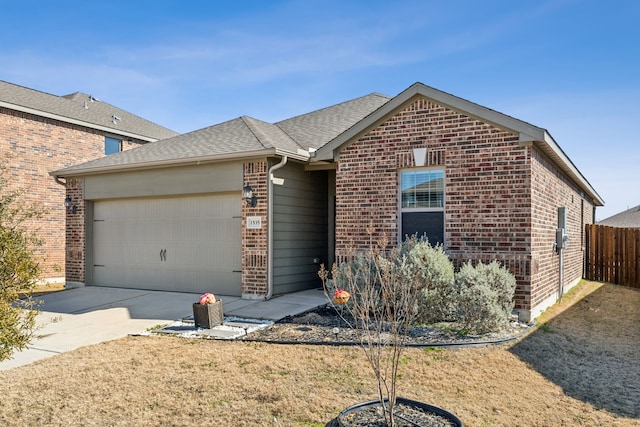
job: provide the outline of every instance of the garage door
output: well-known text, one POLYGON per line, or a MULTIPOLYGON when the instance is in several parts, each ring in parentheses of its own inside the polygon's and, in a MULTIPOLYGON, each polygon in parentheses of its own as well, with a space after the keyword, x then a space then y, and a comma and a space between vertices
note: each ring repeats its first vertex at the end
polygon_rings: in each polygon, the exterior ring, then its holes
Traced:
POLYGON ((241 295, 241 196, 238 192, 204 196, 154 199, 135 199, 100 201, 94 203, 93 242, 93 285, 185 292, 212 292, 224 295, 241 295))

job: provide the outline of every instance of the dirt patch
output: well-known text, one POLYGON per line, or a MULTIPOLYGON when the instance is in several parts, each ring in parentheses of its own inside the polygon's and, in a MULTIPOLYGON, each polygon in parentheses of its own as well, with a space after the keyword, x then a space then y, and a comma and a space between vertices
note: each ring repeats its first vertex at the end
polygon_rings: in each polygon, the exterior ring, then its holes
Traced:
MULTIPOLYGON (((276 345, 267 343, 214 341, 152 336, 127 338, 83 348, 16 369, 0 372, 0 425, 13 426, 36 425, 61 426, 97 425, 192 426, 210 425, 231 426, 324 426, 347 406, 375 398, 375 383, 360 348, 317 345, 276 345)), ((402 363, 399 390, 402 396, 436 405, 454 413, 468 426, 640 426, 638 379, 640 354, 637 349, 640 326, 640 291, 623 287, 586 282, 550 311, 539 329, 513 345, 465 348, 454 350, 408 348, 402 363), (604 363, 613 378, 607 381, 602 372, 583 382, 575 373, 572 380, 568 376, 578 369, 578 360, 589 367, 586 374, 604 363), (608 397, 604 394, 608 385, 616 387, 608 397), (605 383, 592 390, 587 386, 594 382, 605 383), (599 345, 600 340, 607 342, 606 349, 599 345)))

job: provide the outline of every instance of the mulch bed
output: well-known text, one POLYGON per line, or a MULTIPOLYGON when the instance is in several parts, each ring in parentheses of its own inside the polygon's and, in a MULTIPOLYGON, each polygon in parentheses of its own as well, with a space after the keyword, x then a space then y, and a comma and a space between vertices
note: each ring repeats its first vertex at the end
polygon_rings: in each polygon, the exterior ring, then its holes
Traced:
MULTIPOLYGON (((331 345, 358 345, 358 336, 356 331, 338 315, 333 307, 327 305, 295 316, 289 316, 266 328, 248 334, 243 340, 291 344, 296 343, 331 345)), ((466 346, 493 343, 497 344, 507 342, 526 334, 531 329, 530 325, 523 324, 514 320, 507 327, 500 331, 484 334, 463 334, 459 332, 461 328, 454 323, 442 323, 425 326, 412 326, 407 333, 406 346, 428 347, 433 346, 466 346)))
MULTIPOLYGON (((405 404, 399 404, 395 406, 394 415, 394 419, 396 427, 450 427, 453 425, 450 420, 440 415, 422 410, 405 404)), ((384 418, 381 406, 376 406, 364 410, 348 414, 342 420, 342 424, 348 427, 385 427, 388 425, 384 418)), ((335 427, 339 426, 339 422, 334 420, 330 427, 335 427)))

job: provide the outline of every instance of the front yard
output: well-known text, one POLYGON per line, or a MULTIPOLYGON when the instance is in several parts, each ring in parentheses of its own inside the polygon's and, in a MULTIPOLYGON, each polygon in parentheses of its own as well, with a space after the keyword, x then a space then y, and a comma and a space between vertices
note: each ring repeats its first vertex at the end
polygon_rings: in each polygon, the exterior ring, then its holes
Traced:
MULTIPOLYGON (((0 373, 0 424, 8 426, 40 425, 63 426, 85 425, 114 426, 323 426, 347 406, 375 397, 375 384, 361 350, 355 347, 338 347, 195 340, 154 336, 127 338, 84 348, 23 367, 0 373)), ((456 350, 406 349, 399 386, 400 395, 440 406, 456 414, 468 426, 640 426, 640 290, 591 282, 584 282, 544 315, 537 330, 518 342, 507 346, 465 348, 456 350)))

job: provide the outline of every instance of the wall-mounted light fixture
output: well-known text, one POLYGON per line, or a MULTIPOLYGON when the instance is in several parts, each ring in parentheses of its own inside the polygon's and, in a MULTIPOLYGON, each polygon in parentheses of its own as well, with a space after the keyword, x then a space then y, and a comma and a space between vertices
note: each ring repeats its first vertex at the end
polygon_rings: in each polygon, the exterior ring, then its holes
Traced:
POLYGON ((257 198, 253 194, 251 186, 247 185, 246 184, 243 188, 243 197, 246 201, 246 205, 252 207, 256 207, 257 205, 257 198))
POLYGON ((65 206, 67 213, 77 214, 77 206, 72 204, 72 200, 70 196, 68 196, 65 198, 64 205, 65 206))

